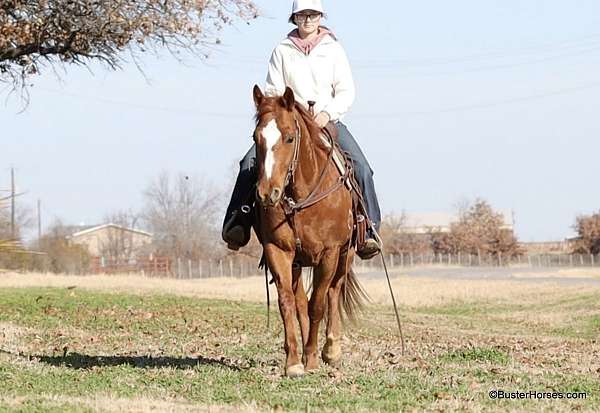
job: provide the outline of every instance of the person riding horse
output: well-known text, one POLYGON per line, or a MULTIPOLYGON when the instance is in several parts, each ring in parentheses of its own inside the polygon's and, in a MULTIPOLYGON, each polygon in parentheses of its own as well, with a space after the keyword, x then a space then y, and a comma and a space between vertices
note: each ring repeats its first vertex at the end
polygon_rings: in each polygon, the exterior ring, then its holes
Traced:
MULTIPOLYGON (((298 26, 274 49, 269 63, 265 91, 265 96, 282 96, 288 87, 292 90, 297 101, 307 108, 309 102, 314 102, 314 119, 319 127, 324 128, 329 122, 333 122, 337 129, 340 147, 349 155, 354 167, 354 173, 365 203, 366 212, 374 227, 368 231, 365 241, 356 253, 363 259, 371 258, 379 252, 381 247, 376 233, 381 222, 381 215, 373 180, 373 171, 356 141, 342 120, 350 108, 355 98, 355 88, 352 74, 346 53, 331 30, 320 24, 324 14, 321 0, 294 0, 289 22, 298 26)), ((240 170, 226 214, 223 226, 222 237, 230 249, 236 250, 248 244, 254 215, 250 213, 257 178, 256 165, 256 148, 254 144, 240 162, 240 170)))

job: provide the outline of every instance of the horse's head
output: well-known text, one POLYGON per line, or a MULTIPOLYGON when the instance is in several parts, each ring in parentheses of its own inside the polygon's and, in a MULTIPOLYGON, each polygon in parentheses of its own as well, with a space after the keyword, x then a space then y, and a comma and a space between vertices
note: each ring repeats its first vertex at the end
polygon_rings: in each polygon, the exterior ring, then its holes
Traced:
POLYGON ((284 95, 280 97, 265 97, 258 86, 255 86, 253 92, 254 99, 257 109, 257 124, 254 134, 254 140, 256 144, 256 149, 258 172, 257 197, 263 207, 276 205, 282 198, 285 187, 293 172, 293 162, 298 155, 300 134, 299 125, 293 114, 295 103, 294 93, 290 88, 286 88, 284 95))

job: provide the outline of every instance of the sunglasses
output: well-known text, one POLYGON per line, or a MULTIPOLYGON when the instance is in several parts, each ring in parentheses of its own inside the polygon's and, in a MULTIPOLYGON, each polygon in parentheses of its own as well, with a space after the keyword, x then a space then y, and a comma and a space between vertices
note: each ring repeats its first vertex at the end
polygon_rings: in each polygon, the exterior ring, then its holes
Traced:
POLYGON ((321 17, 321 13, 296 13, 295 16, 296 21, 300 22, 304 22, 308 20, 311 21, 315 21, 319 18, 321 17))

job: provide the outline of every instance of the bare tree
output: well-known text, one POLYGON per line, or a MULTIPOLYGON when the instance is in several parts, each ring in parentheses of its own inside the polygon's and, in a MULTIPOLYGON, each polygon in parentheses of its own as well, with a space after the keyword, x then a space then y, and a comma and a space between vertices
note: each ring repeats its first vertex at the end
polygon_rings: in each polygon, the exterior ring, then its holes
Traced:
POLYGON ((85 246, 76 244, 70 243, 67 238, 73 232, 59 220, 53 223, 45 234, 40 238, 38 246, 39 250, 47 254, 43 267, 37 269, 57 273, 84 273, 88 270, 91 258, 85 246))
POLYGON ((429 234, 418 234, 408 231, 406 227, 406 222, 407 218, 404 211, 399 215, 391 214, 384 217, 381 224, 380 235, 382 238, 384 246, 386 252, 394 254, 412 253, 419 254, 426 253, 431 251, 431 239, 429 234))
POLYGON ((590 215, 581 215, 576 218, 576 222, 574 228, 577 232, 579 237, 575 245, 574 253, 599 254, 600 252, 600 211, 590 215))
POLYGON ((138 246, 133 232, 136 228, 140 215, 132 211, 118 211, 106 216, 104 220, 104 224, 113 224, 118 227, 109 227, 106 233, 106 237, 100 246, 100 255, 107 258, 112 262, 122 263, 128 261, 135 256, 138 251, 138 246))
MULTIPOLYGON (((14 239, 18 240, 22 238, 24 231, 33 226, 34 222, 34 215, 32 209, 21 202, 17 201, 16 203, 15 220, 15 230, 14 239)), ((0 203, 0 238, 5 239, 13 238, 13 234, 11 232, 11 222, 9 206, 5 203, 0 203)))
POLYGON ((248 22, 258 16, 258 9, 251 0, 3 0, 0 3, 0 81, 12 84, 14 88, 23 87, 28 77, 40 72, 44 66, 56 67, 65 64, 74 64, 86 66, 93 61, 103 62, 110 68, 117 69, 124 58, 123 52, 127 51, 134 60, 141 53, 165 48, 174 54, 184 50, 205 57, 213 46, 220 43, 218 35, 222 28, 232 23, 236 17, 248 22))
POLYGON ((149 229, 154 235, 156 244, 160 252, 175 257, 181 257, 194 259, 213 256, 217 251, 218 229, 220 224, 221 194, 201 179, 184 175, 179 175, 173 179, 167 172, 162 172, 148 187, 144 193, 145 203, 142 214, 143 219, 149 229))

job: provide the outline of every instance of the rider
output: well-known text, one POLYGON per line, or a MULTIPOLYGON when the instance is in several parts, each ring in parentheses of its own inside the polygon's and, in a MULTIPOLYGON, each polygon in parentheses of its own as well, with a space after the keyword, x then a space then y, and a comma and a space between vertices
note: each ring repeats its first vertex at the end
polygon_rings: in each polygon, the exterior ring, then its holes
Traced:
MULTIPOLYGON (((343 48, 329 29, 320 25, 324 12, 321 0, 294 0, 292 11, 289 21, 297 26, 273 51, 269 64, 265 90, 267 96, 282 96, 286 87, 291 87, 297 100, 306 107, 309 101, 315 101, 315 122, 322 128, 331 120, 339 131, 339 144, 344 151, 348 152, 353 163, 355 177, 361 189, 366 206, 366 212, 377 232, 381 221, 381 216, 373 181, 373 172, 359 146, 347 128, 341 121, 355 99, 355 87, 349 63, 343 48)), ((254 192, 254 186, 257 180, 255 164, 256 160, 255 148, 253 145, 240 163, 240 170, 225 218, 222 235, 229 248, 237 249, 247 244, 250 238, 252 219, 249 209, 254 192)), ((369 258, 375 255, 380 249, 377 236, 369 230, 364 246, 356 252, 363 258, 369 258)))

